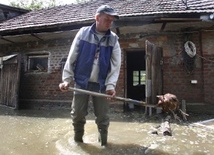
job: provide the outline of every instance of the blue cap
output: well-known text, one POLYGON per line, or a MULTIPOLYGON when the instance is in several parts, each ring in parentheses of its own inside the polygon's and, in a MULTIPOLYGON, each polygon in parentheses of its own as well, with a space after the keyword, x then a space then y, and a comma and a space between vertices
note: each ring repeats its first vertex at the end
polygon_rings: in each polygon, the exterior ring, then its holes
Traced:
POLYGON ((117 19, 119 19, 119 17, 117 13, 115 12, 113 8, 112 8, 108 5, 104 5, 100 6, 97 10, 96 13, 103 13, 113 16, 117 19))

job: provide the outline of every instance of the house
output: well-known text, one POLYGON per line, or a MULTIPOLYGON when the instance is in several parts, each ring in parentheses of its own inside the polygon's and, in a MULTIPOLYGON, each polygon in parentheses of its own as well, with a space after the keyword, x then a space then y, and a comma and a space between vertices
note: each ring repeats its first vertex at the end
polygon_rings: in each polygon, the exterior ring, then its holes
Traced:
POLYGON ((17 108, 49 108, 57 106, 61 108, 70 106, 72 98, 72 93, 62 93, 58 88, 61 78, 62 69, 66 59, 73 39, 79 28, 90 25, 94 22, 94 14, 97 8, 104 3, 114 7, 121 17, 113 24, 112 29, 118 34, 122 52, 122 60, 121 71, 117 87, 117 95, 123 97, 145 101, 150 104, 156 104, 157 100, 156 95, 164 94, 169 92, 177 95, 179 100, 184 100, 188 103, 195 104, 200 103, 213 104, 214 96, 214 33, 214 0, 142 0, 138 1, 134 0, 94 0, 89 2, 80 4, 74 4, 32 11, 0 23, 0 33, 1 37, 0 42, 1 49, 0 54, 1 57, 9 55, 16 54, 13 58, 6 61, 2 61, 0 87, 1 91, 0 96, 0 104, 17 108), (7 102, 12 102, 10 97, 16 97, 12 104, 7 102), (9 91, 13 85, 13 94, 9 91))
POLYGON ((1 4, 0 5, 0 22, 7 20, 20 15, 25 13, 29 12, 29 10, 18 8, 5 5, 1 4))

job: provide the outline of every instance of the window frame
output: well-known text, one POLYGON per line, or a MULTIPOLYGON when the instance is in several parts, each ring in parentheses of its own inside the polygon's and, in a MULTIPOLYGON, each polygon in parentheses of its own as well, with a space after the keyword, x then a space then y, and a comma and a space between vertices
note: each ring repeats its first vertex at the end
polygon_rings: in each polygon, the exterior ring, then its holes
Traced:
POLYGON ((49 60, 50 54, 48 53, 30 53, 25 56, 27 56, 26 61, 26 72, 29 73, 48 73, 49 67, 49 60), (44 61, 41 62, 43 63, 39 63, 39 66, 41 67, 36 67, 39 69, 35 69, 35 65, 36 64, 32 64, 33 60, 34 59, 38 59, 40 58, 42 59, 47 58, 47 60, 45 60, 45 64, 46 62, 45 66, 40 64, 44 64, 44 61), (33 65, 34 67, 32 67, 33 65))
POLYGON ((144 85, 146 84, 146 71, 144 70, 134 70, 132 73, 133 79, 132 84, 133 86, 144 85))

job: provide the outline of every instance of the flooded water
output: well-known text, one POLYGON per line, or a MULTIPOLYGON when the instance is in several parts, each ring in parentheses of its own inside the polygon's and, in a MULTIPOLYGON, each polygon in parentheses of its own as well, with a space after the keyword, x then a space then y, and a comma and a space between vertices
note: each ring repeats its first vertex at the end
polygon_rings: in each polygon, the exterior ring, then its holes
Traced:
MULTIPOLYGON (((189 155, 213 155, 214 151, 213 143, 214 141, 214 131, 204 129, 187 124, 171 122, 172 136, 164 136, 161 134, 150 134, 154 127, 161 124, 161 119, 158 117, 145 117, 141 112, 133 112, 125 113, 121 110, 111 110, 110 116, 112 120, 109 129, 108 147, 102 148, 98 142, 98 138, 97 128, 94 122, 94 118, 93 114, 89 114, 85 128, 84 144, 76 144, 73 140, 73 131, 70 116, 70 111, 68 110, 61 111, 57 110, 50 111, 46 110, 25 110, 15 111, 3 108, 0 108, 0 125, 1 123, 0 132, 0 155, 172 155, 176 154, 189 155)), ((193 116, 191 122, 198 121, 209 118, 213 118, 213 116, 207 116, 206 118, 199 116, 193 116)))

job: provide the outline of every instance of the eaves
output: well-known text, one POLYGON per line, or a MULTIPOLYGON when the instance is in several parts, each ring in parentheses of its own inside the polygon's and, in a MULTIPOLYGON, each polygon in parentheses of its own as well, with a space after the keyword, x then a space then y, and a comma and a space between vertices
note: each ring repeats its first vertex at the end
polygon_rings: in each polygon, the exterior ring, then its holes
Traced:
MULTIPOLYGON (((180 22, 197 21, 201 21, 200 16, 205 14, 208 15, 214 12, 213 8, 210 10, 198 10, 170 11, 154 12, 142 13, 138 13, 120 14, 120 19, 115 22, 114 28, 117 28, 122 26, 135 25, 141 25, 146 24, 157 23, 163 22, 161 23, 172 22, 180 22)), ((0 35, 1 37, 13 35, 20 35, 38 33, 48 32, 65 31, 73 30, 81 28, 81 27, 90 25, 94 22, 94 18, 87 18, 87 19, 64 21, 59 22, 55 21, 47 23, 43 23, 23 25, 13 26, 2 29, 0 28, 0 35)))

